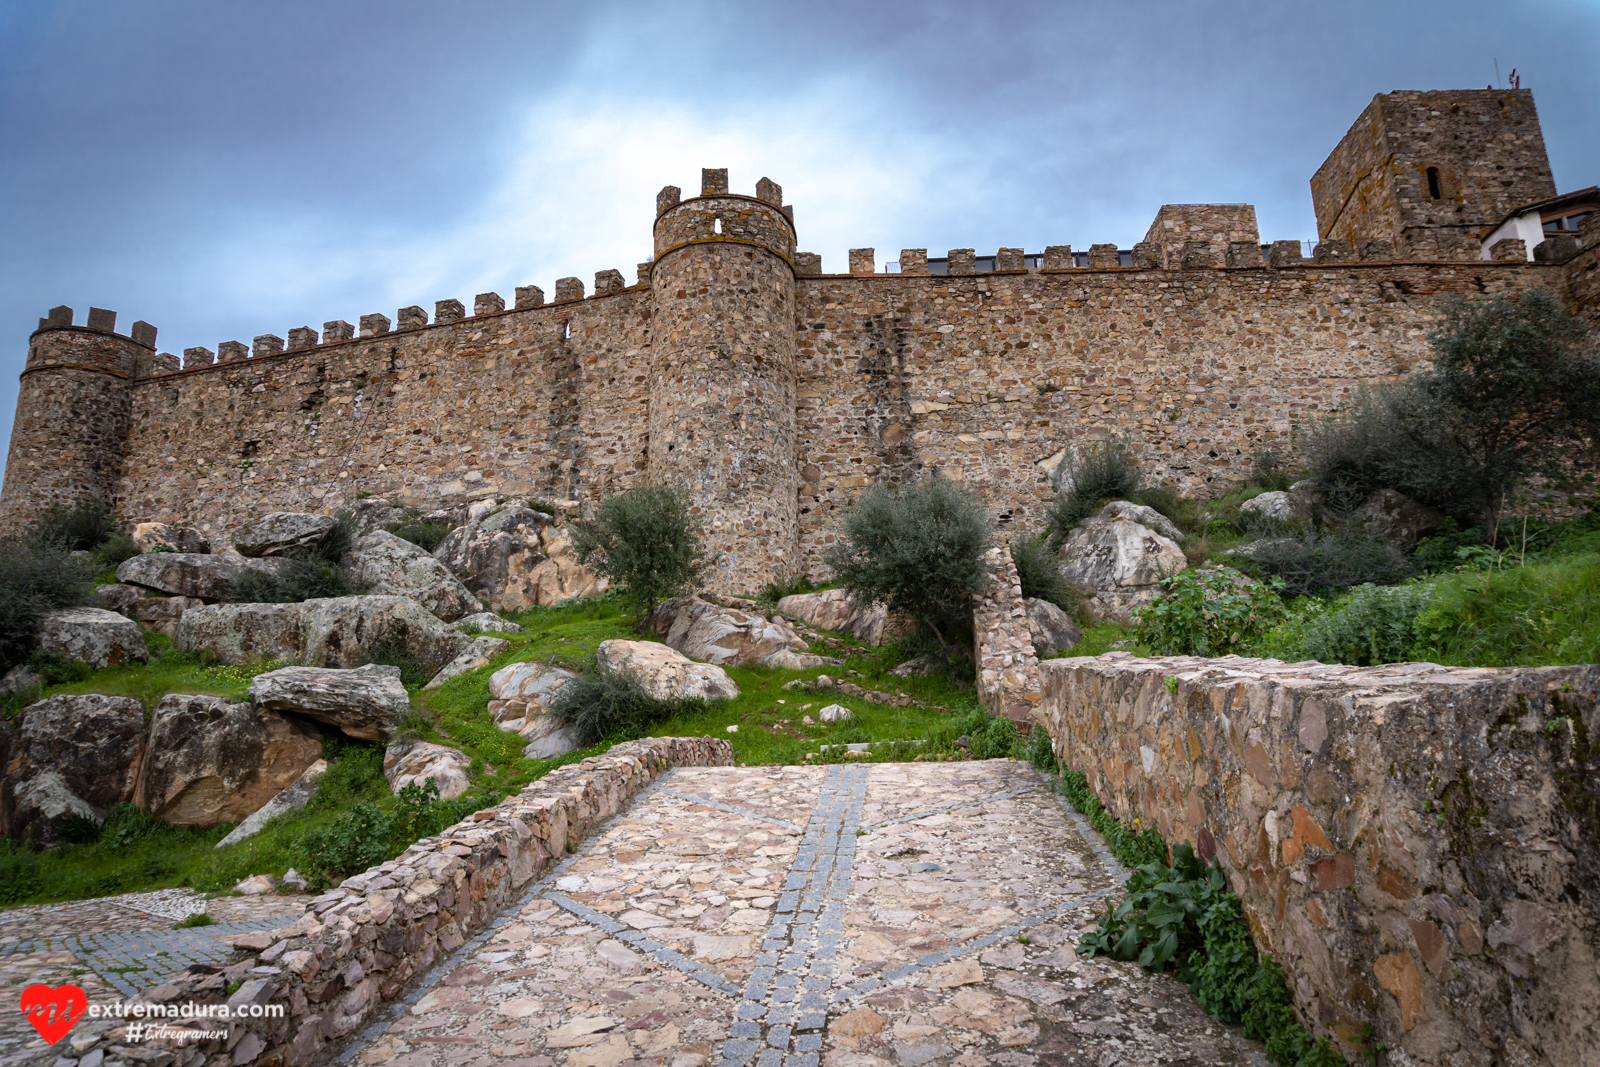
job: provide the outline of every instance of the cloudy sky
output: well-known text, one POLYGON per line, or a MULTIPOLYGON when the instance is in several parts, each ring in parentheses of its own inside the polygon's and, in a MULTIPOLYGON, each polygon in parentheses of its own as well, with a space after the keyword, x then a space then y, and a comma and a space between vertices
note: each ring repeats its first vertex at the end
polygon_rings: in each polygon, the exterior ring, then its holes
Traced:
POLYGON ((104 307, 156 324, 166 352, 381 311, 531 284, 618 267, 629 280, 648 253, 654 193, 665 183, 696 191, 701 166, 727 166, 736 193, 769 175, 795 206, 801 247, 843 270, 848 247, 875 246, 880 263, 902 247, 969 247, 1132 244, 1163 202, 1254 202, 1265 240, 1314 236, 1308 178, 1375 92, 1485 86, 1515 66, 1536 97, 1559 189, 1599 182, 1600 3, 1559 0, 1408 0, 994 3, 874 0, 613 3, 381 0, 0 0, 0 425, 8 429, 29 334, 49 306, 104 307))

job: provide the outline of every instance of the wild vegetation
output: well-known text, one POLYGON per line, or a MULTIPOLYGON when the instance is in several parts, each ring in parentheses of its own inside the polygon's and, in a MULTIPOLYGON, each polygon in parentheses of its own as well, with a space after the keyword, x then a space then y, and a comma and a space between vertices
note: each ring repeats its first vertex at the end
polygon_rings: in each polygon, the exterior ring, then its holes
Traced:
POLYGON ((714 560, 703 548, 701 523, 692 512, 688 490, 681 486, 649 482, 606 497, 594 514, 572 524, 572 544, 579 560, 620 588, 641 619, 647 617, 658 603, 696 587, 714 560))

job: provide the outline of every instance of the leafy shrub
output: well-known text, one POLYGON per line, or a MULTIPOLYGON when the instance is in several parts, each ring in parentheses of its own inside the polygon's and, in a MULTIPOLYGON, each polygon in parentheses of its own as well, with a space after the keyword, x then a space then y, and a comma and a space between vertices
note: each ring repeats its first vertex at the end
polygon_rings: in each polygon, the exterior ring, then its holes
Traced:
POLYGON ((1253 482, 1268 491, 1286 491, 1299 479, 1287 455, 1273 443, 1265 443, 1258 446, 1253 453, 1253 482))
POLYGON ((843 516, 841 541, 827 551, 824 559, 856 603, 884 602, 891 611, 903 612, 930 628, 943 646, 950 645, 950 635, 970 617, 967 608, 970 595, 981 587, 988 573, 983 556, 991 540, 984 505, 936 471, 913 484, 897 489, 881 482, 856 500, 843 516))
POLYGON ((411 542, 431 554, 454 528, 450 523, 429 523, 418 520, 389 523, 384 529, 402 539, 411 542))
POLYGON ((1019 756, 1041 771, 1053 774, 1058 771, 1058 764, 1048 731, 1041 726, 1035 725, 1028 737, 1019 747, 1019 756))
POLYGON ((426 684, 440 668, 433 663, 412 653, 402 641, 390 640, 371 647, 368 652, 369 663, 400 668, 402 684, 409 686, 420 686, 426 684))
POLYGON ((815 591, 823 587, 806 576, 800 576, 777 580, 768 584, 755 599, 760 603, 769 607, 775 607, 779 601, 788 596, 815 591))
POLYGON ((631 672, 601 669, 594 673, 581 674, 560 688, 549 706, 557 721, 574 727, 580 746, 588 747, 616 734, 627 739, 644 736, 651 726, 681 712, 703 709, 705 702, 695 699, 664 700, 648 694, 640 678, 631 672))
POLYGON ((359 595, 365 588, 343 566, 318 558, 284 558, 275 574, 246 570, 230 584, 231 600, 249 603, 296 603, 311 599, 359 595))
POLYGON ((1411 658, 1416 641, 1415 620, 1432 598, 1432 587, 1427 584, 1410 584, 1388 587, 1363 584, 1341 598, 1331 608, 1306 621, 1302 643, 1305 657, 1325 662, 1364 666, 1405 661, 1411 658))
POLYGON ((955 730, 968 739, 968 751, 975 759, 1009 758, 1020 744, 1014 722, 1004 716, 994 716, 981 707, 976 707, 966 713, 957 723, 955 730))
POLYGON ((1157 655, 1223 656, 1250 645, 1282 618, 1285 612, 1282 601, 1272 587, 1245 579, 1242 575, 1219 568, 1205 571, 1186 570, 1163 581, 1163 596, 1136 611, 1139 638, 1157 655))
POLYGON ((299 840, 297 868, 310 880, 313 890, 319 890, 395 856, 418 839, 439 833, 477 807, 480 798, 468 793, 451 801, 441 800, 436 782, 431 778, 423 785, 409 783, 399 791, 392 806, 384 807, 369 801, 358 802, 325 824, 309 831, 299 840))
POLYGON ((1070 449, 1063 459, 1057 479, 1060 488, 1048 515, 1057 538, 1062 538, 1083 521, 1097 512, 1104 501, 1115 498, 1127 498, 1135 493, 1139 481, 1140 465, 1130 446, 1120 437, 1085 445, 1075 456, 1070 449))
POLYGON ((342 564, 353 548, 359 533, 359 525, 352 511, 348 509, 339 509, 334 515, 335 524, 320 541, 304 550, 303 558, 324 561, 336 565, 342 564))
POLYGON ((87 495, 70 507, 54 504, 38 519, 33 531, 34 539, 60 546, 69 551, 94 549, 118 531, 114 521, 112 507, 106 500, 87 495))
POLYGON ((86 680, 93 675, 94 669, 86 663, 79 661, 74 661, 59 653, 36 649, 27 659, 27 667, 38 675, 42 686, 49 686, 86 680))
POLYGON ((1332 594, 1362 584, 1386 584, 1401 580, 1410 572, 1407 562, 1381 541, 1358 529, 1313 530, 1302 533, 1288 533, 1256 542, 1243 555, 1252 569, 1280 580, 1282 592, 1288 596, 1332 594))
POLYGON ((1164 862, 1167 857, 1166 845, 1155 828, 1142 828, 1136 818, 1134 828, 1127 827, 1108 813, 1090 787, 1082 771, 1072 768, 1062 769, 1058 788, 1101 835, 1114 855, 1125 865, 1133 867, 1143 864, 1164 862))
POLYGON ((26 661, 34 649, 40 623, 48 612, 82 603, 88 598, 94 564, 74 555, 65 542, 48 539, 0 539, 0 674, 26 661))
POLYGON ((1061 576, 1057 555, 1051 538, 1045 532, 1033 535, 1020 535, 1011 542, 1012 559, 1016 566, 1023 596, 1045 600, 1070 613, 1076 611, 1082 598, 1061 576))
POLYGON ((124 561, 141 554, 140 546, 128 532, 119 529, 113 531, 92 550, 99 565, 108 570, 113 570, 124 561))
POLYGON ((579 560, 621 587, 641 618, 647 617, 657 604, 696 586, 714 561, 703 551, 701 522, 691 511, 691 499, 685 487, 658 483, 647 483, 605 498, 593 516, 572 524, 572 544, 579 560))
POLYGON ((1171 488, 1160 486, 1142 486, 1130 499, 1134 502, 1150 507, 1168 519, 1187 535, 1198 533, 1205 529, 1209 522, 1205 505, 1195 499, 1181 495, 1171 488))

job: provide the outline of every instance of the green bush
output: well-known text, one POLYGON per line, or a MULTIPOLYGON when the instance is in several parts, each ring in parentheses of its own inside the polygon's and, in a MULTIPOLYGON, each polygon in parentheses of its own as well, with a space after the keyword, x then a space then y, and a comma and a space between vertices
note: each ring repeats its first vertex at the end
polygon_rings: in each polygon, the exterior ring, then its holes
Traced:
POLYGON ((884 602, 891 611, 903 612, 931 629, 944 648, 951 644, 950 636, 969 619, 968 601, 988 577, 984 555, 991 541, 985 506, 936 471, 913 484, 897 489, 882 482, 857 499, 843 516, 841 541, 826 552, 824 560, 856 603, 884 602))
POLYGON ((647 617, 659 602, 695 588, 715 561, 707 556, 702 546, 702 523, 691 511, 691 496, 683 486, 648 483, 605 497, 593 516, 572 524, 572 544, 579 560, 621 588, 641 618, 647 617))
POLYGON ((1157 655, 1223 656, 1247 648, 1282 619, 1286 610, 1272 586, 1247 580, 1241 575, 1221 568, 1203 571, 1187 570, 1162 581, 1163 596, 1136 611, 1138 638, 1157 655))
POLYGON ((1388 584, 1404 579, 1411 572, 1407 561, 1381 541, 1359 529, 1331 530, 1312 530, 1303 532, 1284 532, 1252 544, 1246 552, 1240 552, 1241 565, 1282 582, 1281 591, 1288 596, 1335 594, 1361 584, 1388 584))
POLYGON ((141 554, 141 549, 130 533, 119 529, 113 531, 92 549, 96 562, 105 570, 113 570, 124 561, 141 554))
POLYGON ((249 603, 296 603, 311 599, 358 595, 366 589, 343 567, 324 559, 287 557, 283 560, 275 574, 246 570, 230 584, 231 600, 249 603))
POLYGON ((968 750, 973 757, 979 759, 1009 758, 1019 748, 1019 739, 1015 725, 1008 717, 992 715, 987 711, 980 708, 970 712, 960 721, 959 731, 968 738, 968 750))
POLYGON ((28 660, 34 649, 40 623, 48 612, 86 602, 95 567, 92 562, 73 555, 67 541, 46 538, 7 538, 0 541, 0 674, 28 660))
POLYGON ((1081 603, 1081 597, 1061 576, 1058 557, 1052 540, 1045 532, 1033 535, 1019 535, 1010 543, 1012 558, 1016 566, 1023 596, 1045 600, 1070 613, 1075 612, 1081 603))
POLYGON ((1253 470, 1252 481, 1267 491, 1286 491, 1298 480, 1298 476, 1287 454, 1273 443, 1263 443, 1253 451, 1253 470))
POLYGON ((91 496, 85 496, 72 506, 52 505, 36 522, 33 532, 34 539, 57 545, 67 550, 93 550, 119 531, 114 522, 112 506, 105 500, 91 496))
POLYGON ((648 693, 639 677, 631 672, 601 669, 593 673, 581 674, 561 687, 550 703, 551 710, 557 721, 575 728, 580 747, 594 745, 610 737, 629 739, 644 736, 654 724, 680 713, 705 709, 706 702, 695 699, 662 700, 648 693))
POLYGON ((438 670, 440 666, 412 653, 403 641, 391 640, 376 645, 368 650, 368 661, 373 664, 397 667, 401 672, 401 680, 404 685, 414 687, 425 685, 438 670))
POLYGON ((438 834, 478 807, 479 797, 470 793, 451 801, 441 800, 436 782, 430 777, 423 786, 410 782, 399 791, 392 805, 385 807, 369 801, 359 802, 330 821, 307 832, 299 842, 297 867, 316 891, 393 857, 420 838, 438 834))
POLYGON ((1041 771, 1052 774, 1057 772, 1058 764, 1048 732, 1043 726, 1035 725, 1026 740, 1019 746, 1019 756, 1041 771))
POLYGON ((1415 620, 1432 598, 1432 587, 1425 582, 1391 587, 1361 585, 1342 597, 1329 609, 1306 621, 1302 641, 1303 657, 1323 662, 1365 666, 1411 660, 1416 641, 1415 620))
POLYGON ((1063 461, 1056 481, 1061 486, 1048 514, 1055 536, 1061 540, 1075 527, 1098 511, 1107 499, 1124 499, 1133 495, 1138 487, 1140 465, 1130 446, 1120 437, 1086 445, 1075 454, 1069 449, 1063 461))
POLYGON ((430 523, 417 520, 390 523, 384 528, 389 532, 416 545, 431 554, 454 528, 450 523, 430 523))

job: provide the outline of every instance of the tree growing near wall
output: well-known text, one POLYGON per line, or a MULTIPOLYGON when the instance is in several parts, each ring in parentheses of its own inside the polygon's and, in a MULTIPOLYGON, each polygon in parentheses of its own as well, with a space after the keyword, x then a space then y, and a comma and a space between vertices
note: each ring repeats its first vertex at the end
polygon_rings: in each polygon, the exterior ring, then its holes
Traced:
POLYGON ((572 524, 572 544, 579 560, 621 588, 634 605, 641 619, 648 616, 659 602, 697 587, 714 561, 703 549, 701 521, 692 513, 689 492, 681 486, 650 482, 606 497, 593 515, 572 524))
POLYGON ((902 489, 880 483, 857 500, 842 518, 843 540, 827 552, 824 560, 857 604, 885 603, 891 611, 904 612, 928 627, 947 649, 951 632, 968 618, 970 596, 980 588, 987 572, 983 556, 990 544, 990 531, 984 506, 937 471, 902 489))

